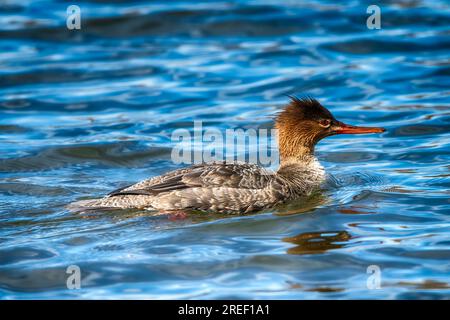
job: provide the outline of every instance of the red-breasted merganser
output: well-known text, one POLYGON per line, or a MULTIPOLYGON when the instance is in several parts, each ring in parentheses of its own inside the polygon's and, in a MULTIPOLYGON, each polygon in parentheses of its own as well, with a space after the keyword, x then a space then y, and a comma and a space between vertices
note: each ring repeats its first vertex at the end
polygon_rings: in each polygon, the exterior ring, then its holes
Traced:
POLYGON ((278 131, 278 140, 280 159, 280 166, 276 172, 271 172, 255 164, 239 163, 210 163, 197 165, 169 172, 114 191, 103 198, 76 202, 69 207, 78 210, 99 209, 136 208, 154 210, 165 213, 172 213, 194 211, 208 211, 224 213, 247 213, 268 208, 309 194, 320 186, 325 179, 325 171, 314 156, 314 148, 317 142, 326 137, 338 134, 359 134, 384 132, 384 128, 350 126, 335 119, 333 115, 314 98, 291 98, 291 102, 279 113, 275 120, 275 126, 278 131))

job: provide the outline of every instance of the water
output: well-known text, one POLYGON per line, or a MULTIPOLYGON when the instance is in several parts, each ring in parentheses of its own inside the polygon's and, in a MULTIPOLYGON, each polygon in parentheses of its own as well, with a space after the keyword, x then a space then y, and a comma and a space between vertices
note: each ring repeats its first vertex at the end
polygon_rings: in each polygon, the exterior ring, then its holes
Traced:
POLYGON ((0 1, 0 298, 5 299, 56 298, 139 298, 354 299, 449 299, 450 288, 450 199, 450 129, 450 13, 447 1, 381 1, 382 30, 371 30, 366 28, 367 7, 372 1, 334 3, 330 1, 223 1, 130 2, 78 1, 82 15, 82 30, 66 30, 66 8, 72 1, 0 1), (100 196, 118 187, 182 166, 171 162, 171 133, 178 128, 192 128, 194 119, 219 129, 270 127, 271 118, 287 100, 286 94, 312 95, 332 110, 338 119, 354 124, 385 127, 388 131, 380 135, 331 137, 318 144, 317 155, 330 176, 327 188, 319 194, 284 207, 249 216, 193 215, 183 220, 155 217, 143 211, 100 212, 84 215, 69 213, 64 205, 76 200, 100 196), (68 265, 79 265, 82 275, 81 290, 69 290, 66 286, 68 265), (369 290, 367 268, 373 264, 381 270, 381 289, 369 290))

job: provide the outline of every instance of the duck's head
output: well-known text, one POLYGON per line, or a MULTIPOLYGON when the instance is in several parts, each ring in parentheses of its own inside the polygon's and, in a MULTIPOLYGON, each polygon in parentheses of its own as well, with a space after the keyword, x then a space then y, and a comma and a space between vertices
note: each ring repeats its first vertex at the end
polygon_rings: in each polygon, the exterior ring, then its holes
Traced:
POLYGON ((326 137, 338 134, 355 134, 378 133, 384 132, 385 129, 378 127, 360 127, 345 124, 335 119, 331 112, 321 105, 317 100, 310 98, 305 98, 299 99, 291 96, 291 101, 276 118, 275 126, 278 130, 279 147, 280 151, 281 161, 285 161, 291 158, 296 159, 300 159, 313 154, 316 143, 326 137))

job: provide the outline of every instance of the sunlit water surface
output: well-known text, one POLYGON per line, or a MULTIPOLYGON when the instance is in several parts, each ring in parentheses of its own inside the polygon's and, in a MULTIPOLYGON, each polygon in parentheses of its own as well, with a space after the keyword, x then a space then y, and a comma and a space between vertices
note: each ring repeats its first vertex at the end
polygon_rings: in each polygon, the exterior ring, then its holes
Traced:
POLYGON ((0 5, 0 297, 4 299, 57 298, 134 298, 357 299, 445 299, 450 297, 450 199, 450 156, 450 17, 448 1, 377 1, 382 9, 382 30, 369 30, 366 26, 366 7, 374 2, 332 1, 171 1, 132 2, 76 1, 82 12, 82 29, 70 31, 65 27, 66 8, 73 2, 41 1, 2 1, 0 5), (325 191, 285 207, 247 216, 196 214, 180 220, 157 217, 143 211, 96 212, 82 215, 71 213, 64 206, 72 201, 100 196, 116 188, 181 166, 171 162, 171 133, 178 128, 191 128, 195 119, 217 129, 270 127, 272 117, 287 100, 286 94, 310 95, 319 99, 342 121, 361 125, 386 127, 387 132, 377 135, 332 137, 318 144, 317 155, 330 176, 325 191), (68 265, 79 265, 82 275, 81 290, 69 290, 66 286, 68 265), (367 268, 374 265, 381 269, 381 289, 369 290, 367 268))

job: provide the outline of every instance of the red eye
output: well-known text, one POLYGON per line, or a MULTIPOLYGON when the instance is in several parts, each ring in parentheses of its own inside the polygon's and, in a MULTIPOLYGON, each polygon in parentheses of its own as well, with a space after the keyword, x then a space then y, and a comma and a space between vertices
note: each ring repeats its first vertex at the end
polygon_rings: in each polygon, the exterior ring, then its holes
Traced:
POLYGON ((319 123, 320 126, 327 128, 330 126, 331 122, 331 121, 327 119, 322 119, 324 120, 320 120, 319 123))

